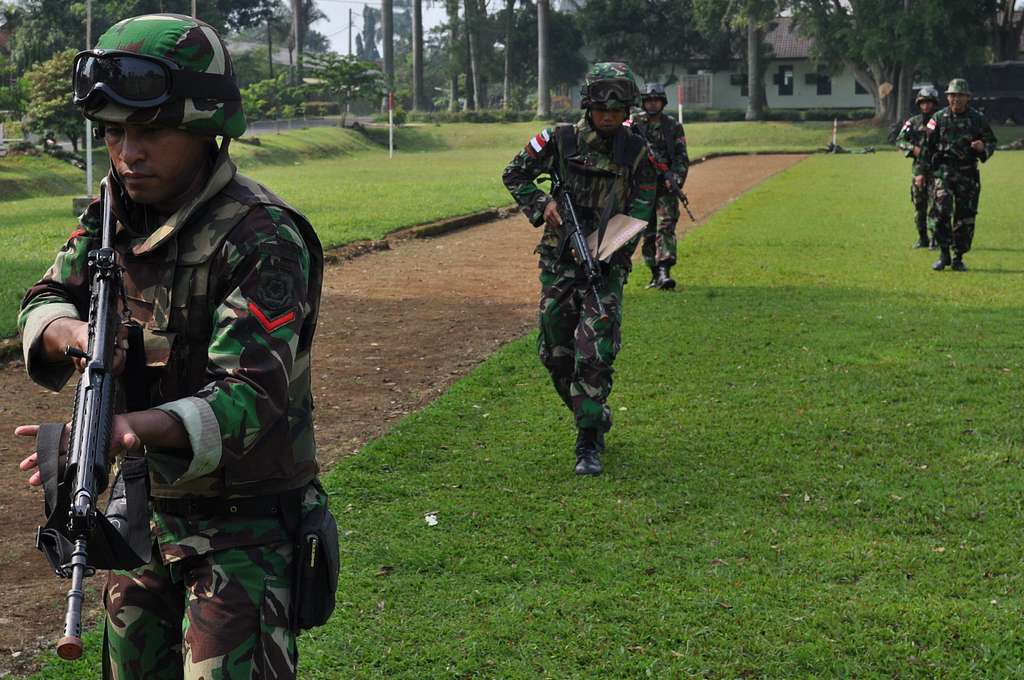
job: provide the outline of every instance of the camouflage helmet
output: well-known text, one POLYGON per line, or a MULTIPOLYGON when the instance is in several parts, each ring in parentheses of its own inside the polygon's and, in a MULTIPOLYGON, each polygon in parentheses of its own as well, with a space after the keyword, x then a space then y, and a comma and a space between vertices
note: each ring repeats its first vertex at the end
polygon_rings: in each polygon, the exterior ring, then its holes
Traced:
POLYGON ((659 99, 666 105, 669 103, 665 89, 660 83, 654 82, 647 82, 643 87, 641 93, 641 98, 644 102, 649 99, 659 99))
POLYGON ((939 100, 939 94, 936 88, 932 86, 924 86, 918 93, 915 99, 915 103, 919 103, 923 101, 931 101, 938 104, 939 100))
POLYGON ((624 62, 600 62, 594 64, 586 75, 585 83, 581 89, 581 108, 627 109, 636 104, 638 90, 631 68, 624 62))
POLYGON ((945 93, 946 94, 958 94, 971 95, 968 83, 964 78, 955 78, 950 81, 945 93))
MULTIPOLYGON (((75 64, 75 101, 86 117, 100 123, 123 124, 141 124, 181 129, 195 134, 236 138, 245 132, 246 122, 230 56, 224 43, 215 29, 201 20, 178 14, 151 14, 128 18, 114 25, 99 38, 94 50, 78 53, 75 64), (155 104, 133 105, 116 101, 95 76, 90 82, 96 83, 97 96, 78 97, 82 70, 104 64, 103 60, 137 56, 162 66, 166 74, 165 95, 155 104)), ((139 84, 140 78, 133 82, 127 80, 126 90, 148 86, 148 81, 139 84)), ((107 74, 124 72, 114 67, 106 70, 107 74)))

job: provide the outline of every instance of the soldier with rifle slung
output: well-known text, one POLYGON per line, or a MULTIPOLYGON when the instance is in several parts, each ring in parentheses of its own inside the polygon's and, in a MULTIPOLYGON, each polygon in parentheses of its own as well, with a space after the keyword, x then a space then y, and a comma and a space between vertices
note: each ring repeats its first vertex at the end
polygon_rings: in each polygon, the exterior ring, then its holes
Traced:
POLYGON ((932 85, 921 88, 915 100, 920 112, 905 121, 896 138, 898 146, 912 161, 912 172, 914 179, 911 184, 911 197, 915 212, 915 222, 918 238, 913 247, 937 249, 934 233, 934 224, 929 224, 929 187, 933 179, 922 170, 921 159, 928 124, 938 105, 938 92, 932 85), (919 185, 918 176, 924 177, 923 184, 919 185), (932 233, 929 238, 929 227, 932 233))
POLYGON ((537 134, 504 170, 503 181, 533 226, 545 226, 538 248, 541 286, 538 347, 540 359, 550 374, 558 395, 574 415, 577 431, 575 474, 596 475, 604 470, 600 458, 612 419, 607 403, 612 386, 612 365, 620 347, 621 304, 624 287, 639 236, 633 238, 606 260, 595 263, 601 273, 596 279, 588 275, 588 264, 573 239, 576 225, 582 229, 583 238, 596 232, 599 240, 612 217, 621 212, 646 223, 652 215, 655 190, 655 168, 644 139, 622 127, 638 93, 631 69, 621 62, 596 63, 589 71, 581 93, 585 114, 579 123, 548 128, 537 134), (543 174, 555 175, 559 186, 554 197, 541 190, 534 181, 543 174), (568 196, 575 210, 567 211, 568 196))
MULTIPOLYGON (((296 677, 296 630, 321 623, 333 605, 334 587, 327 583, 316 592, 311 585, 337 565, 337 545, 319 476, 313 434, 310 376, 311 345, 318 313, 323 266, 321 244, 307 219, 264 187, 238 173, 228 153, 229 141, 243 134, 246 123, 229 53, 213 27, 184 15, 161 14, 135 17, 117 23, 99 38, 96 48, 77 54, 73 75, 74 103, 96 124, 112 161, 103 196, 87 209, 45 276, 26 293, 19 319, 27 370, 34 382, 59 391, 77 369, 104 386, 117 373, 122 384, 136 383, 143 397, 126 411, 107 415, 89 454, 97 461, 127 453, 147 467, 151 521, 142 524, 153 556, 136 569, 110 571, 105 592, 104 677, 147 679, 296 677), (98 295, 140 326, 144 350, 138 366, 124 372, 125 353, 100 339, 93 302, 98 295), (102 267, 122 289, 122 295, 98 294, 96 271, 102 267), (103 222, 114 226, 100 244, 103 222)), ((33 486, 45 485, 68 442, 43 441, 39 425, 25 425, 16 434, 36 437, 36 451, 21 463, 33 486)), ((47 528, 77 541, 88 534, 57 521, 47 528)), ((74 432, 93 417, 76 407, 74 432)), ((72 514, 77 514, 80 486, 75 482, 72 514)), ((81 650, 78 645, 59 650, 68 659, 81 650)))
POLYGON ((651 270, 652 276, 648 287, 664 290, 675 289, 676 283, 669 272, 677 260, 677 245, 676 228, 679 217, 679 201, 683 202, 692 219, 682 188, 687 178, 689 163, 685 132, 682 124, 664 111, 668 101, 664 87, 658 83, 651 82, 645 85, 641 95, 643 111, 633 115, 627 123, 632 129, 646 139, 655 158, 658 175, 655 213, 644 233, 642 251, 645 262, 651 270))

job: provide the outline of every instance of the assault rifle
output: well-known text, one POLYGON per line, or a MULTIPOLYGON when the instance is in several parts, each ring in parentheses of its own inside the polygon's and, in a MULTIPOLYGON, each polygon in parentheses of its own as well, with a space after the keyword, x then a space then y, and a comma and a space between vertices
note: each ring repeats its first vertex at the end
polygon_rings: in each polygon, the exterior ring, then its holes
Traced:
MULTIPOLYGON (((88 264, 91 276, 88 322, 88 352, 68 345, 64 355, 86 361, 77 389, 66 460, 59 449, 65 425, 54 423, 42 425, 36 439, 40 473, 43 479, 47 523, 37 531, 37 547, 43 552, 58 576, 70 579, 63 635, 56 648, 61 659, 76 660, 82 653, 81 618, 84 595, 83 580, 99 569, 133 569, 149 561, 148 520, 139 517, 140 504, 145 512, 145 459, 126 458, 113 485, 105 514, 96 507, 99 496, 107 489, 109 478, 108 452, 110 448, 116 394, 113 369, 116 344, 121 326, 127 326, 129 345, 126 368, 128 372, 140 371, 142 327, 131 321, 126 302, 121 269, 114 250, 114 228, 111 217, 111 192, 108 179, 104 184, 105 189, 100 248, 88 252, 88 264)), ((138 394, 127 394, 127 401, 138 400, 138 394)))
POLYGON ((578 265, 582 267, 595 302, 599 317, 603 321, 608 319, 608 314, 601 300, 598 285, 602 280, 602 273, 599 265, 591 253, 579 222, 571 193, 563 184, 557 172, 551 171, 551 192, 557 203, 564 227, 568 230, 567 243, 578 265))
POLYGON ((682 204, 686 213, 695 224, 697 221, 689 206, 688 198, 682 190, 676 177, 675 173, 667 173, 665 176, 666 181, 668 181, 670 186, 670 191, 682 204))

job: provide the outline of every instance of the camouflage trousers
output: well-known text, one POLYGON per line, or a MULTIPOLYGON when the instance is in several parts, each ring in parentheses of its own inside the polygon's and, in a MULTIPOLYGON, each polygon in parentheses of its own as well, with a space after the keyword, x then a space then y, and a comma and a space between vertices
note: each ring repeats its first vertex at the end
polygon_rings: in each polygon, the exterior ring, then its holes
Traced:
POLYGON ((925 175, 925 182, 924 186, 918 187, 912 180, 910 194, 912 203, 915 210, 915 224, 918 235, 922 238, 927 238, 930 232, 934 237, 934 220, 930 219, 929 212, 929 199, 931 192, 931 185, 934 179, 929 175, 925 175))
POLYGON ((621 302, 627 274, 625 268, 604 266, 605 276, 598 290, 608 316, 606 320, 599 319, 594 298, 586 281, 579 273, 559 273, 542 270, 540 278, 542 288, 540 301, 538 347, 539 358, 551 376, 555 388, 562 400, 573 413, 577 427, 607 431, 611 426, 611 414, 606 402, 612 389, 613 363, 620 348, 621 302))
POLYGON ((155 548, 153 562, 132 572, 110 572, 103 597, 107 615, 105 632, 104 677, 116 680, 283 679, 295 678, 297 655, 295 636, 289 624, 292 544, 283 543, 215 551, 164 564, 155 548))
POLYGON ((679 203, 677 198, 666 190, 663 185, 659 183, 655 201, 655 213, 643 233, 642 254, 648 267, 653 268, 660 265, 671 266, 676 264, 677 248, 676 228, 679 218, 679 203))
POLYGON ((962 255, 968 252, 972 246, 975 228, 975 223, 981 191, 980 176, 977 168, 969 168, 936 176, 932 180, 930 196, 932 201, 931 215, 935 226, 935 239, 941 247, 952 247, 955 254, 962 255))

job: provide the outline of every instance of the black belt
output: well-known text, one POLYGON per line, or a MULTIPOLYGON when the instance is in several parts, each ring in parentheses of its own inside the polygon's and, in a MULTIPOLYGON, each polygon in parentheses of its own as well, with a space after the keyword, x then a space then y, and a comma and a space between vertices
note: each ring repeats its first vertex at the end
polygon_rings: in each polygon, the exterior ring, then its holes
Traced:
POLYGON ((282 517, 284 513, 298 508, 302 488, 281 494, 252 497, 232 498, 210 497, 152 498, 153 507, 156 511, 185 518, 241 517, 260 518, 282 517))

